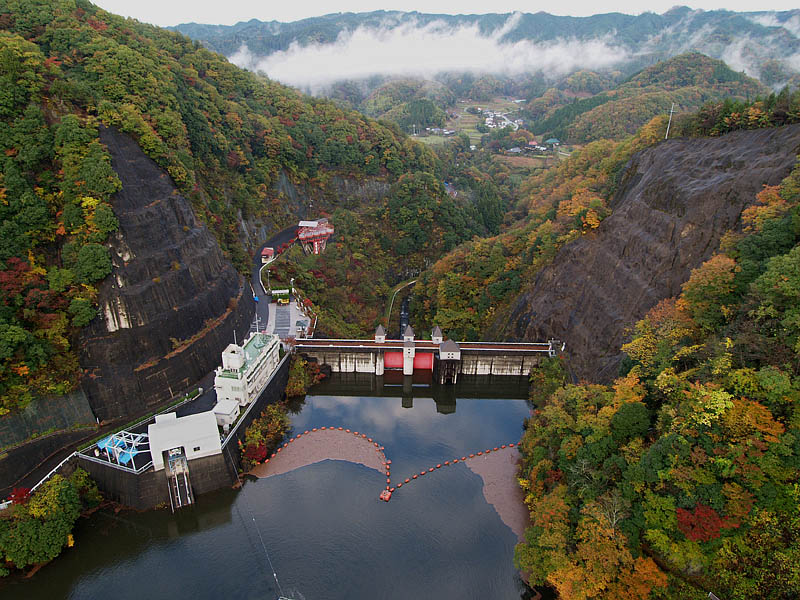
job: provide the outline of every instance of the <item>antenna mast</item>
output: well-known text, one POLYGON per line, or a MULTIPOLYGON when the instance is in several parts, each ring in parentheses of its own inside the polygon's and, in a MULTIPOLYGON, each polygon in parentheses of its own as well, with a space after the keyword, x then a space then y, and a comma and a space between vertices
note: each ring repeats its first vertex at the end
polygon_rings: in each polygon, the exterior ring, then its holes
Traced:
POLYGON ((668 137, 672 118, 674 111, 674 102, 673 102, 670 109, 668 125, 665 136, 665 141, 668 137))

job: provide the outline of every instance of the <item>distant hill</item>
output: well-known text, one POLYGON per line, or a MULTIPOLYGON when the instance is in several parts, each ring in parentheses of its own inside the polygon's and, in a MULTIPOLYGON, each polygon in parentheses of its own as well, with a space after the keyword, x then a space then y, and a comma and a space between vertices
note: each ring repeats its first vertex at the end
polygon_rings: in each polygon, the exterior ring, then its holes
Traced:
MULTIPOLYGON (((324 45, 336 42, 341 36, 359 29, 389 31, 415 24, 417 29, 429 27, 449 28, 476 27, 479 35, 497 38, 498 43, 509 44, 525 41, 541 44, 549 44, 560 40, 599 41, 624 51, 624 59, 619 61, 619 67, 630 73, 661 60, 689 51, 696 51, 727 62, 735 71, 744 71, 771 86, 778 86, 797 74, 797 63, 788 59, 800 52, 800 10, 782 11, 761 11, 740 13, 723 10, 710 11, 694 10, 684 6, 674 8, 662 14, 646 13, 634 16, 617 13, 601 14, 588 17, 556 16, 543 12, 514 15, 512 23, 508 14, 466 15, 441 15, 412 12, 380 11, 365 13, 339 13, 287 23, 252 20, 231 26, 207 25, 193 23, 178 25, 175 29, 229 57, 246 47, 252 55, 262 57, 287 50, 294 44, 300 47, 316 44, 324 45)), ((473 65, 465 64, 464 71, 470 71, 473 65)))
POLYGON ((721 60, 716 60, 695 52, 677 56, 647 68, 634 75, 615 88, 584 99, 575 99, 555 110, 546 118, 534 122, 532 128, 535 133, 575 142, 585 142, 607 138, 618 139, 632 133, 655 116, 669 111, 673 102, 677 113, 695 111, 705 102, 727 98, 745 100, 769 93, 769 89, 751 77, 734 71, 721 60))

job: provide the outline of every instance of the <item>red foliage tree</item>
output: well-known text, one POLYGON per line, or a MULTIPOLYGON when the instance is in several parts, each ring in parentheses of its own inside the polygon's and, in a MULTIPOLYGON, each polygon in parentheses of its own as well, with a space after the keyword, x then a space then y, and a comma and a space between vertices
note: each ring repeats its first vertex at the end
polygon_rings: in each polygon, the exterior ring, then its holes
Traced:
POLYGON ((689 540, 703 542, 709 541, 719 537, 722 529, 738 528, 738 524, 722 517, 712 508, 698 503, 693 512, 680 508, 677 509, 677 514, 678 528, 689 540))
POLYGON ((248 445, 245 450, 245 458, 252 464, 263 462, 265 459, 267 454, 266 445, 263 443, 257 445, 253 444, 248 445))
POLYGON ((30 266, 27 262, 15 257, 11 257, 6 262, 6 269, 0 272, 0 297, 6 305, 9 305, 11 299, 21 294, 28 284, 30 277, 30 266))
POLYGON ((26 487, 21 487, 17 488, 14 488, 9 498, 13 504, 17 505, 24 504, 29 500, 31 493, 31 489, 26 487))

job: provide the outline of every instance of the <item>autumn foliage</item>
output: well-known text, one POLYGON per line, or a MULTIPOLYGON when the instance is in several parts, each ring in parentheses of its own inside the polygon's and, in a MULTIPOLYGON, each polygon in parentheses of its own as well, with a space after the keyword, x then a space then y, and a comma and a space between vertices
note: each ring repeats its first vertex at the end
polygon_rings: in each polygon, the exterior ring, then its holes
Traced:
POLYGON ((720 597, 743 600, 755 597, 780 600, 800 595, 800 540, 792 528, 798 521, 800 438, 800 294, 800 232, 795 225, 800 215, 799 167, 779 187, 764 189, 755 210, 746 213, 747 232, 728 236, 719 252, 693 271, 678 297, 661 301, 633 326, 622 374, 611 386, 557 384, 548 396, 532 395, 537 405, 528 421, 521 447, 526 458, 519 478, 532 519, 524 543, 517 546, 516 561, 535 584, 549 584, 565 599, 699 597, 711 589, 720 597))
POLYGON ((721 529, 726 529, 738 527, 738 524, 733 523, 726 519, 721 517, 711 508, 702 504, 697 504, 693 512, 687 510, 682 508, 677 508, 677 522, 679 530, 691 541, 706 542, 719 537, 721 529))

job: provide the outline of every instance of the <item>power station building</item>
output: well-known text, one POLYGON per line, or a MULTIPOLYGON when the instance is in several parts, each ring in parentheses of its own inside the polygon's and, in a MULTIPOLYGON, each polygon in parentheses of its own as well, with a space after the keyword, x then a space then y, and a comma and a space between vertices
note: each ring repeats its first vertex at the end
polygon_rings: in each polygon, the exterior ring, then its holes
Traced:
POLYGON ((254 332, 245 341, 244 345, 229 344, 222 354, 222 366, 217 368, 214 382, 218 402, 235 399, 243 408, 258 397, 280 361, 280 340, 277 335, 254 332))

